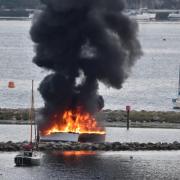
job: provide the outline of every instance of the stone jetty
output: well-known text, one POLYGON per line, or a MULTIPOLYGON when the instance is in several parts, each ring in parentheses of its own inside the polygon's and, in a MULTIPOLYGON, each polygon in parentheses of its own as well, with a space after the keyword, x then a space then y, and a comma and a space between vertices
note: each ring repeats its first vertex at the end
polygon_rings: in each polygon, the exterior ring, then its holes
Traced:
MULTIPOLYGON (((179 142, 167 143, 140 143, 136 142, 130 143, 122 143, 118 142, 108 143, 109 142, 101 143, 91 143, 63 142, 51 142, 47 143, 40 143, 39 146, 39 150, 42 151, 78 151, 82 150, 93 151, 137 151, 141 150, 145 151, 156 150, 156 151, 163 150, 180 150, 180 144, 179 142)), ((10 141, 8 142, 0 142, 0 151, 19 151, 23 149, 23 145, 27 142, 17 142, 15 143, 10 141)))

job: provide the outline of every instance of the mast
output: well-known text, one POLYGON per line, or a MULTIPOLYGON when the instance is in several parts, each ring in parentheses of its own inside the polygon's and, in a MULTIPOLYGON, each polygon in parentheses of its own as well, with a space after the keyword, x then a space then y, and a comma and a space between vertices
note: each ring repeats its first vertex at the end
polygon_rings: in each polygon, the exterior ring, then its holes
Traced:
POLYGON ((178 91, 178 96, 180 96, 180 64, 179 66, 179 78, 178 91))
POLYGON ((31 103, 30 116, 29 115, 30 119, 30 142, 32 145, 32 125, 33 127, 32 123, 33 125, 34 115, 34 80, 32 80, 31 96, 31 103))

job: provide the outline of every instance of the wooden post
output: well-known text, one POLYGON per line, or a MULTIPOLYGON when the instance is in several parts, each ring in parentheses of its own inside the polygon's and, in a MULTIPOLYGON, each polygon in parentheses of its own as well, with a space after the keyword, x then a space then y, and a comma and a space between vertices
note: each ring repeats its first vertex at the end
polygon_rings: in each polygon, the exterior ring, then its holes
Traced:
POLYGON ((131 107, 130 106, 126 106, 127 118, 127 130, 129 130, 130 125, 129 121, 130 111, 131 107))

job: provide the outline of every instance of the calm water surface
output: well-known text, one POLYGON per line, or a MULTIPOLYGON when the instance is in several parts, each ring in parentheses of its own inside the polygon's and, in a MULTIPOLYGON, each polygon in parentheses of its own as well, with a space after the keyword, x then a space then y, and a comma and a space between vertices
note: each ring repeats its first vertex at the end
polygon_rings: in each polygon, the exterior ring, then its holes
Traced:
MULTIPOLYGON (((116 90, 105 87, 101 84, 99 91, 104 96, 106 105, 105 108, 118 109, 123 109, 128 103, 136 110, 172 110, 172 106, 171 99, 176 96, 178 80, 178 69, 180 62, 180 23, 141 23, 140 26, 139 38, 143 47, 144 55, 133 68, 131 76, 124 84, 122 90, 116 90), (162 40, 166 37, 166 41, 162 40)), ((30 101, 30 89, 31 79, 35 79, 35 88, 37 89, 40 82, 48 72, 35 66, 31 61, 34 55, 33 49, 33 45, 30 39, 29 30, 31 25, 31 21, 0 21, 0 107, 9 107, 13 108, 22 107, 29 107, 30 101), (16 89, 7 89, 7 82, 10 80, 14 80, 16 84, 16 89)), ((36 98, 36 107, 40 107, 44 104, 37 90, 35 94, 36 98)))
POLYGON ((140 151, 138 152, 97 152, 96 154, 92 152, 63 152, 56 152, 49 154, 44 154, 42 160, 41 166, 37 167, 28 167, 24 168, 16 167, 14 165, 13 159, 16 153, 0 153, 0 179, 5 180, 95 180, 99 179, 104 180, 159 180, 176 180, 180 179, 180 151, 160 152, 162 151, 156 152, 144 152, 140 151), (133 156, 133 159, 130 159, 130 156, 133 156))
MULTIPOLYGON (((106 136, 106 141, 109 142, 158 142, 167 142, 171 143, 175 141, 179 141, 180 143, 180 129, 155 129, 133 128, 128 131, 124 128, 106 128, 107 133, 106 136)), ((30 128, 29 126, 25 125, 0 125, 0 142, 3 141, 3 142, 12 141, 16 142, 21 141, 25 141, 29 140, 30 128)))

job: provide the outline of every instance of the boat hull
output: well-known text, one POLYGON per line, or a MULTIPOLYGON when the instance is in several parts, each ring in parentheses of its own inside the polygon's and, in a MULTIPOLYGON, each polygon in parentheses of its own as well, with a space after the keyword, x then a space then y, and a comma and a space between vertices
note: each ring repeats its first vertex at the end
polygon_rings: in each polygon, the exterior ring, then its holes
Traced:
POLYGON ((180 109, 180 107, 178 107, 174 106, 173 109, 180 109))
POLYGON ((18 166, 36 166, 40 165, 40 159, 38 158, 29 157, 21 156, 17 155, 14 160, 14 161, 17 167, 18 166))
POLYGON ((173 105, 173 109, 180 109, 180 97, 179 97, 175 99, 172 99, 173 105))
POLYGON ((104 142, 105 140, 105 134, 85 134, 71 133, 67 133, 59 132, 57 133, 52 133, 51 135, 41 136, 40 138, 40 142, 56 142, 61 141, 68 142, 66 141, 77 142, 104 142))

